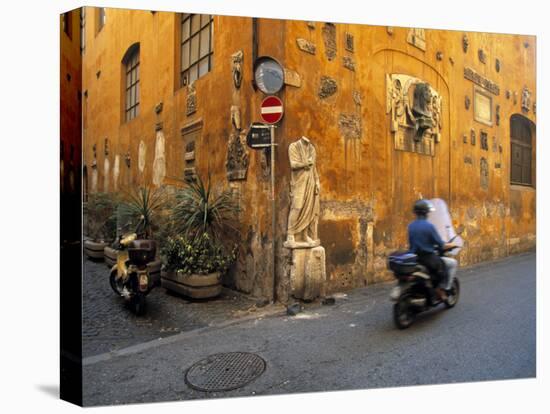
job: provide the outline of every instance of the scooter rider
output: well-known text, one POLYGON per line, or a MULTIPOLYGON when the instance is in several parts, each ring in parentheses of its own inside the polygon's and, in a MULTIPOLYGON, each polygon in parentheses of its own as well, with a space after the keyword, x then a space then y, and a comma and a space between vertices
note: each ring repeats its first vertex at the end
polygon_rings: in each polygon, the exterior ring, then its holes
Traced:
POLYGON ((446 300, 446 293, 439 285, 447 281, 445 264, 435 250, 437 247, 441 251, 457 247, 453 244, 444 242, 439 235, 434 225, 427 220, 428 213, 436 209, 429 200, 421 199, 414 203, 413 211, 416 215, 417 219, 409 224, 408 229, 408 234, 410 251, 417 254, 419 263, 427 267, 432 278, 432 283, 440 300, 446 300))

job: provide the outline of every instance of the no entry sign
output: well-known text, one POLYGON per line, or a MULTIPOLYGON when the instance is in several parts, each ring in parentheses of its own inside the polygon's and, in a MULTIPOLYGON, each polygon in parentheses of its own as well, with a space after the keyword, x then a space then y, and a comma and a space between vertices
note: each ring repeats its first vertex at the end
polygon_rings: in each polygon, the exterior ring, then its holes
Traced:
POLYGON ((264 122, 270 124, 274 124, 280 121, 283 115, 283 103, 278 97, 274 96, 268 96, 262 101, 261 108, 261 117, 264 122))

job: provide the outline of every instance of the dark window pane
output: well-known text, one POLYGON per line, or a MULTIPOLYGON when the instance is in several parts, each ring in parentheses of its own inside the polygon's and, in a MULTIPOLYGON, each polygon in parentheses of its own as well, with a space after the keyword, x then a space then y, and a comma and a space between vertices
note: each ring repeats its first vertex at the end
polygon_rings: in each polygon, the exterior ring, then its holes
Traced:
POLYGON ((204 27, 209 21, 211 17, 210 15, 201 15, 201 27, 204 27))
POLYGON ((186 19, 182 24, 182 29, 181 38, 182 42, 188 39, 190 34, 190 19, 186 19))
POLYGON ((192 15, 191 18, 191 34, 193 34, 199 31, 200 27, 200 15, 192 15))
POLYGON ((196 36, 191 39, 191 63, 195 63, 198 59, 199 39, 199 38, 200 37, 196 36))
POLYGON ((189 77, 189 85, 197 79, 197 65, 195 64, 190 68, 189 77))
POLYGON ((187 42, 182 45, 181 54, 181 66, 182 70, 186 70, 189 66, 190 62, 189 61, 189 48, 190 44, 191 43, 187 42))
POLYGON ((208 66, 209 62, 208 63, 208 58, 204 58, 206 59, 201 60, 199 64, 199 78, 205 75, 209 70, 208 66))
POLYGON ((201 30, 200 37, 200 53, 199 57, 201 58, 205 56, 209 53, 210 43, 210 31, 209 27, 204 28, 206 29, 201 30))

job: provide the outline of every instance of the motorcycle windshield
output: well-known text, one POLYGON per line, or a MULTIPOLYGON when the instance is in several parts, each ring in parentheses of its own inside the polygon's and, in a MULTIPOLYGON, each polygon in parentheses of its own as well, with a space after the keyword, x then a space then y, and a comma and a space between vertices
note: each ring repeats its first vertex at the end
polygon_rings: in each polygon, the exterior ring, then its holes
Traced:
POLYGON ((446 202, 441 199, 438 198, 430 200, 435 207, 435 211, 430 212, 428 215, 428 221, 432 223, 435 227, 443 241, 448 242, 455 237, 452 243, 460 247, 447 252, 451 255, 457 255, 463 246, 464 242, 462 238, 458 236, 454 228, 452 221, 446 202))

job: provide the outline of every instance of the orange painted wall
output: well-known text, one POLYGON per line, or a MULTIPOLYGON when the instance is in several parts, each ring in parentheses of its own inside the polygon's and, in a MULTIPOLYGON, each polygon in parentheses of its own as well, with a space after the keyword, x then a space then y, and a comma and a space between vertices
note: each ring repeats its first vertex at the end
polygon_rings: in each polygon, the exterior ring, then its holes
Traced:
MULTIPOLYGON (((356 287, 389 277, 385 267, 386 253, 406 246, 406 225, 411 219, 411 203, 419 196, 444 198, 449 203, 455 223, 464 223, 467 246, 461 255, 462 263, 475 263, 535 247, 535 187, 510 186, 510 116, 518 113, 537 123, 533 108, 524 114, 521 108, 521 91, 526 86, 532 93, 532 102, 536 101, 535 68, 536 45, 534 37, 467 32, 469 47, 466 53, 461 49, 464 32, 425 30, 426 48, 424 52, 407 42, 408 28, 336 24, 335 55, 330 61, 327 57, 322 22, 258 19, 258 55, 272 55, 286 68, 299 74, 301 87, 286 85, 279 94, 285 105, 285 115, 277 130, 276 170, 277 180, 277 273, 279 296, 284 301, 288 288, 289 253, 283 248, 289 203, 289 183, 288 144, 306 134, 316 146, 321 187, 321 208, 320 237, 327 254, 328 287, 332 291, 356 287), (395 150, 386 107, 386 74, 403 73, 425 80, 442 95, 442 138, 433 157, 395 150), (492 106, 500 105, 500 125, 487 126, 474 120, 473 107, 474 83, 464 78, 464 67, 470 67, 499 86, 501 94, 493 96, 492 106), (349 138, 339 125, 341 114, 360 118, 360 137, 349 138), (321 100, 319 90, 322 75, 336 79, 337 93, 321 100), (480 186, 480 157, 488 159, 489 174, 487 191, 480 186), (299 50, 296 38, 306 39, 316 45, 315 55, 299 50), (482 128, 489 135, 489 152, 479 148, 479 132, 482 128), (344 33, 353 33, 355 50, 350 52, 344 49, 344 33), (343 56, 354 58, 355 72, 343 67, 343 56), (485 65, 477 59, 480 47, 488 56, 485 65), (469 144, 470 129, 476 130, 476 146, 469 144), (466 94, 473 102, 467 111, 464 103, 466 94), (499 73, 494 66, 497 57, 502 64, 499 73), (354 97, 354 92, 361 94, 360 104, 354 97), (468 143, 463 143, 463 134, 468 135, 468 143), (493 152, 493 135, 498 149, 493 152), (513 93, 507 100, 507 89, 513 93), (464 163, 467 156, 473 163, 464 163)), ((184 168, 182 128, 200 120, 203 126, 196 150, 197 170, 203 175, 210 171, 223 186, 233 188, 241 203, 242 245, 237 269, 226 282, 231 286, 256 296, 271 296, 271 213, 269 201, 269 168, 262 152, 250 150, 247 180, 228 182, 226 175, 227 141, 232 132, 230 106, 239 105, 243 127, 259 119, 259 105, 264 95, 252 86, 252 18, 214 16, 214 69, 196 82, 197 111, 186 116, 187 87, 177 89, 179 18, 175 13, 107 9, 107 23, 96 35, 93 8, 87 8, 86 49, 83 59, 83 86, 88 95, 84 102, 84 156, 88 170, 93 163, 93 143, 97 148, 98 191, 102 191, 104 160, 108 157, 111 171, 117 154, 120 158, 118 189, 151 181, 157 123, 161 123, 166 142, 166 185, 182 185, 184 168), (141 88, 140 116, 127 123, 121 121, 122 57, 134 42, 140 42, 141 88), (231 54, 243 50, 243 81, 239 90, 232 83, 231 54), (141 174, 137 167, 140 140, 147 146, 145 168, 141 174), (130 169, 122 162, 126 153, 130 154, 130 169), (109 142, 109 154, 104 153, 105 137, 109 142), (157 114, 154 107, 162 101, 162 111, 157 114)), ((111 176, 108 190, 114 190, 111 176)))

